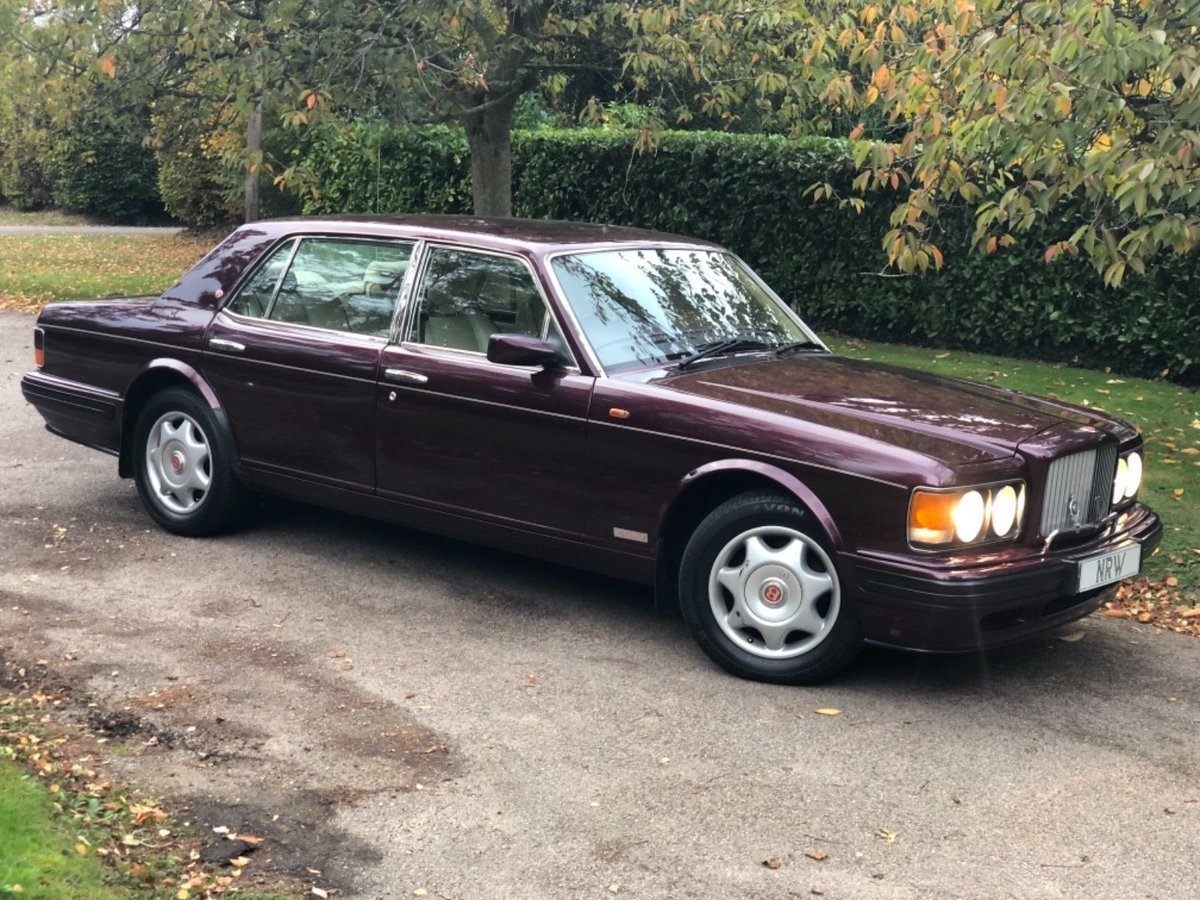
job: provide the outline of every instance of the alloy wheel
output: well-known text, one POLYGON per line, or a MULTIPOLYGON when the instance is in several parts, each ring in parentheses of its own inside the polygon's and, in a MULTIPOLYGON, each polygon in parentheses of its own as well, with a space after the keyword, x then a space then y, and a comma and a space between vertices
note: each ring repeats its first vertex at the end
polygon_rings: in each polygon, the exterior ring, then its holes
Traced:
POLYGON ((791 659, 809 652, 830 635, 840 610, 840 588, 833 562, 817 541, 800 531, 784 526, 763 526, 747 530, 729 541, 717 554, 709 577, 709 598, 713 615, 722 632, 737 646, 754 655, 769 659, 791 659))
POLYGON ((156 498, 166 510, 179 515, 186 515, 194 512, 207 497, 212 478, 210 445, 204 431, 192 417, 183 412, 173 411, 160 416, 151 428, 147 438, 145 463, 147 476, 156 498))

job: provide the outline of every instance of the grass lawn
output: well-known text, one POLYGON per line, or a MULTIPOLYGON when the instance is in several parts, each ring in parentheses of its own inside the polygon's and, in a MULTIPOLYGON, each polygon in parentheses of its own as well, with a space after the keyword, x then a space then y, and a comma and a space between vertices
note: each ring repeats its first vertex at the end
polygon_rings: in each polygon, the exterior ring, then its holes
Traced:
POLYGON ((139 234, 131 235, 97 235, 82 233, 66 234, 0 235, 0 307, 34 311, 48 301, 159 293, 174 282, 217 242, 213 236, 139 234))
POLYGON ((85 216, 55 210, 21 211, 6 205, 0 205, 0 225, 42 225, 47 226, 80 225, 90 224, 90 220, 85 216))
POLYGON ((82 898, 99 900, 131 896, 110 882, 111 873, 59 818, 46 787, 8 761, 0 760, 0 897, 44 898, 51 900, 82 898))
POLYGON ((1156 578, 1177 576, 1181 590, 1194 601, 1200 597, 1200 391, 1172 384, 1052 364, 957 351, 944 351, 839 338, 830 341, 834 349, 847 355, 916 368, 941 374, 986 382, 1104 410, 1127 420, 1142 430, 1146 444, 1145 477, 1139 496, 1159 512, 1165 523, 1164 539, 1158 554, 1145 564, 1146 574, 1156 578))

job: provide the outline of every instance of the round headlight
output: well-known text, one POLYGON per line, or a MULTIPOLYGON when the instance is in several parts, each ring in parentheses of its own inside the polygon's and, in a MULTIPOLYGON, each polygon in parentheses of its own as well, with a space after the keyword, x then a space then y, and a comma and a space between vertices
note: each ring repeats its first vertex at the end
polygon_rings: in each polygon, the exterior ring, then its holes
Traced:
POLYGON ((955 507, 953 518, 957 537, 964 542, 970 542, 976 539, 982 530, 985 518, 985 502, 980 492, 972 490, 962 495, 955 507))
POLYGON ((1135 496, 1140 488, 1143 472, 1143 462, 1141 454, 1137 452, 1131 452, 1127 458, 1127 478, 1125 488, 1125 496, 1131 498, 1135 496))
POLYGON ((1118 461, 1113 486, 1113 492, 1112 501, 1114 504, 1120 501, 1124 497, 1128 478, 1128 466, 1125 458, 1119 458, 1118 461))
POLYGON ((996 536, 1001 537, 1008 535, 1014 526, 1017 517, 1018 499, 1017 493, 1013 486, 1009 485, 1001 488, 994 496, 992 507, 992 529, 996 536))

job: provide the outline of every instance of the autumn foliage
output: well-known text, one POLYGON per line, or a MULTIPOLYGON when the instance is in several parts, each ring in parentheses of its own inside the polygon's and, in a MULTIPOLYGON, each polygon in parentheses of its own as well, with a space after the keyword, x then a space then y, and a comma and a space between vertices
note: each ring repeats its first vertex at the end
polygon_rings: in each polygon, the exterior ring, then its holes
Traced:
MULTIPOLYGON (((692 0, 631 9, 627 17, 637 39, 627 64, 647 82, 671 73, 687 74, 698 81, 702 108, 727 115, 751 105, 771 124, 793 131, 857 121, 848 133, 865 139, 852 150, 859 172, 852 194, 816 184, 814 194, 857 206, 865 194, 882 193, 893 206, 890 226, 880 238, 890 262, 904 271, 922 271, 943 265, 941 215, 947 208, 967 206, 973 213, 972 243, 981 253, 997 254, 1068 204, 1084 213, 1082 220, 1045 234, 1039 251, 1045 259, 1080 254, 1090 259, 1108 285, 1120 285, 1129 271, 1140 274, 1159 251, 1190 252, 1200 239, 1196 174, 1200 145, 1200 5, 1167 0, 927 0, 887 3, 787 0, 742 13, 736 0, 692 0)), ((684 103, 676 113, 686 120, 693 110, 684 103)))

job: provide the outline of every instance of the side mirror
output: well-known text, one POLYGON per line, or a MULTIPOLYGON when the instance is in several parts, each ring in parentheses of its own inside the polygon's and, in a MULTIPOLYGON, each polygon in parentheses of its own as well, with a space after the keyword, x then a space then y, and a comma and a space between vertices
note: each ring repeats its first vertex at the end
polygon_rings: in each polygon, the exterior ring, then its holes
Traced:
POLYGON ((492 362, 506 365, 551 367, 560 364, 559 352, 547 342, 529 335, 508 333, 497 333, 491 335, 488 342, 487 359, 492 362))

